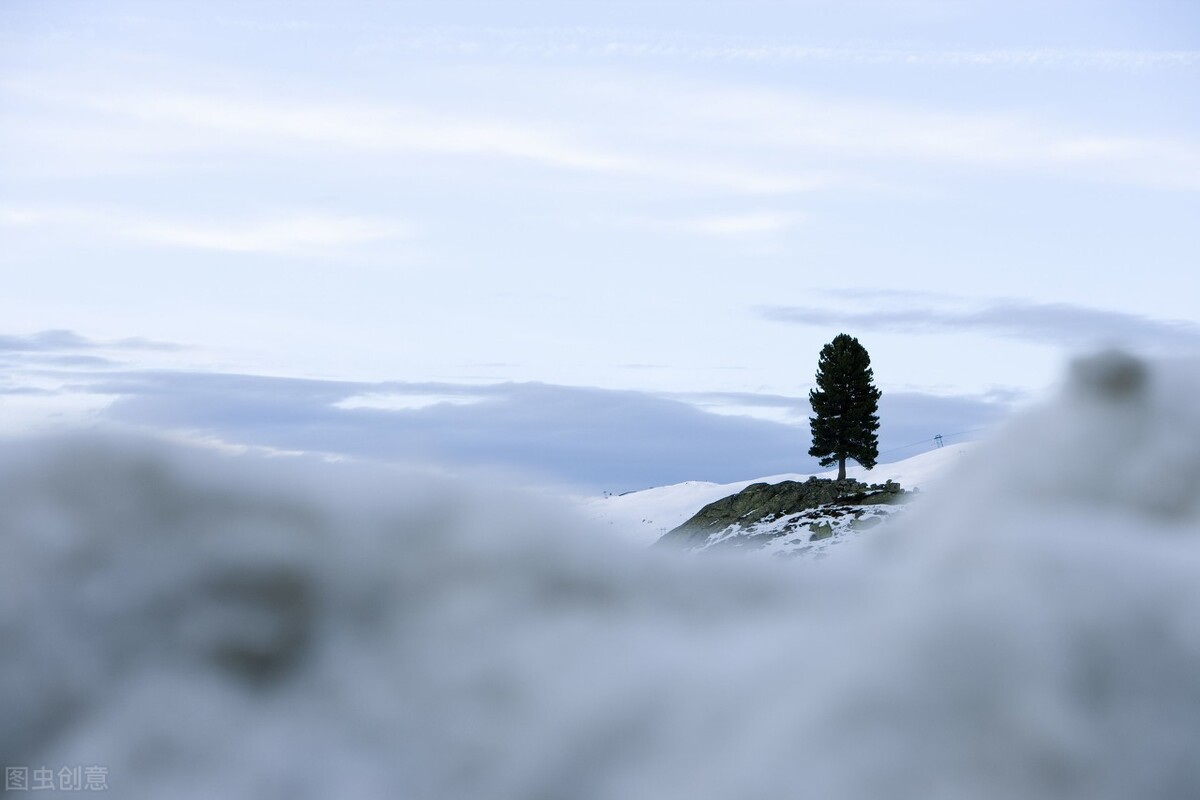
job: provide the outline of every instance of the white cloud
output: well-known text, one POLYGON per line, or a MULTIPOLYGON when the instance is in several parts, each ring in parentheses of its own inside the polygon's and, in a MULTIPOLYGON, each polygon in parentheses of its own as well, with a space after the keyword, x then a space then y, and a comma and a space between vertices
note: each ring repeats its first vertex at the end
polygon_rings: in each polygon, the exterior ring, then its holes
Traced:
POLYGON ((373 160, 382 168, 407 155, 509 160, 573 171, 654 181, 661 187, 700 188, 744 194, 785 194, 851 186, 862 190, 888 184, 887 169, 912 164, 1027 172, 1051 170, 1061 177, 1133 185, 1200 190, 1200 143, 1193 136, 1129 131, 1124 123, 1060 120, 1020 108, 964 111, 817 95, 757 86, 670 79, 630 72, 604 73, 497 68, 492 75, 439 75, 444 87, 437 99, 391 96, 350 101, 242 88, 232 91, 162 89, 144 81, 140 90, 81 89, 76 82, 45 75, 4 81, 3 89, 42 110, 19 117, 0 140, 27 152, 46 150, 36 162, 48 168, 80 158, 64 130, 79 130, 79 146, 93 165, 120 162, 135 170, 147 160, 176 168, 219 155, 320 160, 345 157, 373 160), (485 98, 465 108, 455 102, 463 95, 485 98), (131 153, 126 136, 139 144, 131 153))
POLYGON ((325 256, 342 249, 411 236, 411 226, 403 221, 384 218, 307 213, 245 222, 218 221, 210 222, 190 219, 155 217, 131 212, 83 207, 10 207, 0 207, 0 225, 17 227, 58 226, 83 231, 90 235, 109 236, 153 245, 215 251, 301 256, 325 256))
POLYGON ((8 207, 0 207, 0 225, 8 227, 31 227, 48 222, 50 218, 45 212, 30 208, 8 207))
POLYGON ((485 397, 477 395, 402 393, 385 392, 358 394, 335 403, 334 407, 345 410, 355 410, 362 409, 396 411, 423 409, 442 404, 457 405, 469 405, 483 401, 485 397))
POLYGON ((530 160, 567 168, 603 171, 629 171, 638 168, 637 161, 626 156, 570 142, 549 128, 488 119, 458 117, 422 109, 382 105, 359 105, 308 100, 287 103, 253 98, 191 94, 156 95, 152 94, 83 99, 82 103, 98 109, 159 121, 260 138, 267 142, 305 141, 355 150, 382 151, 406 151, 463 156, 497 156, 530 160))
POLYGON ((345 217, 300 216, 244 225, 222 225, 210 226, 176 222, 131 223, 118 230, 119 234, 125 237, 162 245, 234 252, 299 255, 325 252, 331 249, 354 246, 405 236, 408 226, 387 220, 345 217))
POLYGON ((950 166, 965 165, 994 170, 1062 170, 1064 174, 1117 183, 1200 190, 1200 143, 1193 138, 1112 133, 1082 125, 1044 119, 1022 111, 952 112, 884 103, 835 99, 777 90, 734 88, 684 88, 674 95, 672 112, 692 117, 691 124, 700 129, 720 132, 730 144, 751 151, 768 148, 774 157, 787 160, 834 159, 833 165, 895 164, 913 162, 950 166))
POLYGON ((704 217, 681 221, 682 230, 716 236, 738 236, 778 232, 795 226, 802 219, 799 215, 775 212, 760 212, 731 215, 704 217))
POLYGON ((748 238, 780 233, 803 223, 805 216, 799 213, 776 211, 752 211, 748 212, 682 217, 623 217, 610 220, 600 220, 601 224, 661 232, 721 238, 748 238))
POLYGON ((1149 68, 1189 69, 1200 66, 1200 51, 1187 49, 1164 50, 1119 48, 1023 47, 997 48, 874 46, 821 46, 755 37, 672 33, 649 36, 631 31, 598 31, 579 28, 509 29, 467 28, 405 28, 392 31, 359 48, 360 53, 394 52, 415 55, 563 59, 583 59, 744 62, 759 63, 823 63, 885 66, 910 66, 1099 69, 1139 70, 1149 68))
POLYGON ((866 330, 947 335, 975 333, 1030 341, 1043 346, 1080 349, 1114 347, 1133 347, 1168 353, 1195 353, 1200 346, 1200 326, 1191 321, 1154 318, 1136 314, 1066 303, 1051 303, 1005 298, 999 298, 972 305, 963 301, 926 305, 921 300, 929 295, 914 294, 907 303, 902 293, 895 293, 889 302, 871 307, 849 309, 839 305, 803 306, 772 306, 759 309, 760 316, 769 320, 822 327, 843 326, 866 330))
POLYGON ((693 401, 684 395, 681 400, 688 402, 706 412, 720 415, 738 417, 746 417, 791 426, 802 426, 807 424, 808 418, 794 409, 785 407, 729 404, 718 402, 693 401))

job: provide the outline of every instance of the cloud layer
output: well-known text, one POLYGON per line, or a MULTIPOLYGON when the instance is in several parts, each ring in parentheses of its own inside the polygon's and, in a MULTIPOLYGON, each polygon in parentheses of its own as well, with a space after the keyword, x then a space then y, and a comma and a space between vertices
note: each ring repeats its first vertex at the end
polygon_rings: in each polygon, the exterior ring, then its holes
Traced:
POLYGON ((1200 324, 1181 320, 1158 320, 1139 315, 1063 303, 1040 303, 1017 300, 994 301, 969 310, 950 309, 904 303, 901 296, 898 302, 869 310, 842 310, 830 307, 778 306, 761 308, 759 312, 764 319, 806 325, 876 331, 931 334, 975 333, 1025 340, 1041 344, 1077 349, 1115 344, 1158 350, 1194 352, 1200 349, 1200 324))
MULTIPOLYGON (((534 481, 571 484, 591 490, 621 491, 688 480, 730 481, 788 472, 819 471, 809 456, 806 398, 742 393, 664 396, 655 393, 533 383, 484 384, 332 381, 194 370, 115 369, 116 364, 55 364, 43 360, 38 367, 37 392, 108 399, 91 413, 100 422, 233 445, 423 465, 459 471, 498 470, 534 481), (763 418, 759 411, 783 412, 763 418)), ((881 408, 883 461, 900 459, 932 446, 932 436, 973 432, 1005 416, 1009 405, 984 398, 931 396, 917 393, 885 393, 881 408)), ((44 357, 66 356, 89 340, 67 331, 53 331, 31 336, 0 338, 0 345, 43 348, 44 357)), ((23 392, 22 373, 11 365, 2 375, 11 385, 4 393, 23 392)))

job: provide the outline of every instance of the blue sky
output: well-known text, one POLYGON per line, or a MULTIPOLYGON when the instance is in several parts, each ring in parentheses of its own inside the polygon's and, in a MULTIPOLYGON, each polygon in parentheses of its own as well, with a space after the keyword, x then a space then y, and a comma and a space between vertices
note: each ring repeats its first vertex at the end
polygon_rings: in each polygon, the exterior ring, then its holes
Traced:
POLYGON ((804 402, 821 345, 845 330, 870 349, 885 402, 881 447, 899 458, 909 442, 988 425, 1051 387, 1069 356, 1112 343, 1159 356, 1194 352, 1200 342, 1197 220, 1200 216, 1200 8, 1189 2, 409 2, 4 2, 0 13, 0 430, 83 424, 147 428, 205 440, 463 467, 487 466, 612 490, 690 478, 730 479, 808 467, 804 402))

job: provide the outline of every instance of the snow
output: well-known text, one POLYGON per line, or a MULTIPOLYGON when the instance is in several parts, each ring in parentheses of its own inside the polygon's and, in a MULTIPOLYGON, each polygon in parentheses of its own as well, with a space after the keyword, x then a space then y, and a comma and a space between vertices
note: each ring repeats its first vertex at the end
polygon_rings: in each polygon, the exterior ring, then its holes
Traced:
POLYGON ((835 511, 825 506, 796 513, 772 520, 760 520, 747 526, 731 525, 708 540, 704 545, 693 550, 716 551, 726 546, 741 544, 740 552, 772 557, 780 556, 818 559, 828 557, 835 546, 842 553, 847 544, 855 543, 863 536, 877 535, 878 525, 891 521, 892 516, 904 511, 904 507, 895 505, 875 505, 857 508, 858 516, 841 509, 835 511), (746 543, 749 538, 769 533, 773 538, 751 549, 746 543), (827 538, 813 540, 810 525, 830 528, 827 538))
MULTIPOLYGON (((734 494, 755 483, 778 483, 784 481, 805 481, 814 475, 796 473, 775 475, 723 484, 699 481, 692 481, 617 495, 583 498, 578 501, 584 516, 633 542, 648 545, 652 544, 666 532, 680 525, 709 503, 734 494)), ((950 470, 975 444, 969 442, 950 445, 917 455, 905 460, 879 465, 869 471, 855 464, 847 466, 847 477, 870 483, 883 483, 891 479, 907 489, 930 487, 939 475, 950 470)), ((836 469, 814 474, 823 478, 836 478, 836 469)))
POLYGON ((1048 800, 1171 800, 1200 793, 1200 409, 1200 364, 1143 365, 1113 354, 1079 365, 1063 393, 960 456, 938 453, 943 479, 881 536, 823 562, 690 557, 624 543, 606 530, 522 498, 370 467, 215 454, 119 441, 6 442, 0 449, 0 759, 9 767, 103 765, 114 798, 395 798, 631 800, 810 797, 849 800, 950 798, 1048 800))

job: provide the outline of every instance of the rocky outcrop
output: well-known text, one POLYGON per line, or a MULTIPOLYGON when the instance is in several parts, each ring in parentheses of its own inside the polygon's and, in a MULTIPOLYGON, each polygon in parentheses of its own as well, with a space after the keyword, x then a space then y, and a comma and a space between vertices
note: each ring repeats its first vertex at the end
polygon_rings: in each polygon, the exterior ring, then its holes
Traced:
POLYGON ((755 483, 735 494, 707 505, 682 525, 666 533, 658 540, 657 545, 697 549, 712 547, 756 549, 784 536, 789 537, 789 544, 827 539, 847 530, 859 530, 877 524, 893 510, 886 507, 901 505, 913 496, 891 481, 881 484, 867 484, 852 479, 840 481, 812 477, 804 482, 786 481, 775 484, 755 483))

